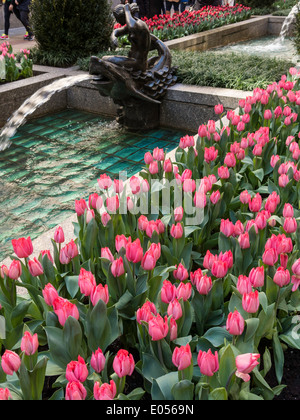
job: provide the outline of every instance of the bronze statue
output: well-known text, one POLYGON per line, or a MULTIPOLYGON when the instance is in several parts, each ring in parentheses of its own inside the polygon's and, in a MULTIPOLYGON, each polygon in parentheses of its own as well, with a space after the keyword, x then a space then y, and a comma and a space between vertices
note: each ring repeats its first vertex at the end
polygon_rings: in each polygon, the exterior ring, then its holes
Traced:
MULTIPOLYGON (((146 23, 133 15, 138 11, 137 3, 127 4, 123 5, 121 4, 114 9, 114 15, 117 21, 122 27, 114 30, 112 37, 112 42, 116 47, 118 44, 118 37, 128 35, 128 39, 131 45, 128 56, 105 56, 101 59, 95 57, 91 57, 90 66, 90 74, 95 76, 94 83, 102 96, 110 96, 115 102, 123 108, 136 106, 136 101, 140 101, 153 104, 160 104, 160 100, 166 92, 168 87, 176 83, 175 69, 171 67, 172 59, 170 51, 167 46, 150 32, 146 23), (150 58, 147 57, 151 50, 157 50, 158 55, 150 58)), ((119 119, 122 124, 123 109, 119 119)))

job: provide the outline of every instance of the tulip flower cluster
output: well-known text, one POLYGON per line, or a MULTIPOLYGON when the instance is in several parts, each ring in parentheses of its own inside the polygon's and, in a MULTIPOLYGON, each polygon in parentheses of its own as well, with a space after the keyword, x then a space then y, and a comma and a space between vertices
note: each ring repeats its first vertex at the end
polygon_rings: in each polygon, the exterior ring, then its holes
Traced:
POLYGON ((18 56, 17 58, 13 52, 13 49, 9 42, 5 42, 0 45, 0 83, 7 82, 12 82, 17 80, 21 78, 27 78, 33 76, 33 63, 30 57, 30 50, 24 49, 20 50, 19 58, 18 56), (21 62, 18 66, 18 59, 21 62))
MULTIPOLYGON (((179 14, 155 16, 149 19, 147 18, 142 18, 146 23, 153 34, 164 41, 178 38, 211 29, 216 27, 249 19, 251 16, 250 8, 238 4, 232 7, 228 6, 206 6, 198 11, 185 11, 179 14)), ((116 24, 115 29, 121 27, 121 24, 116 24)))
POLYGON ((160 147, 144 154, 145 166, 139 175, 127 179, 112 179, 106 174, 99 175, 97 192, 75 202, 77 221, 74 225, 74 239, 66 243, 62 226, 56 229, 52 242, 53 250, 45 250, 35 257, 31 237, 12 240, 14 255, 11 264, 0 268, 0 338, 2 347, 0 399, 41 399, 41 386, 48 372, 58 377, 52 398, 71 400, 79 399, 112 400, 137 399, 146 394, 155 400, 271 399, 280 392, 284 368, 284 345, 300 350, 300 344, 295 315, 299 311, 300 293, 300 265, 299 204, 300 197, 298 115, 300 88, 299 75, 296 69, 290 69, 289 74, 264 90, 255 88, 253 95, 240 102, 238 111, 225 111, 221 103, 214 108, 219 124, 212 120, 200 126, 196 136, 181 137, 174 161, 160 147), (278 386, 271 388, 266 381, 266 375, 271 365, 270 351, 276 355, 273 359, 278 386), (134 368, 143 378, 143 388, 130 389, 134 368), (25 290, 26 296, 19 299, 18 286, 25 290))

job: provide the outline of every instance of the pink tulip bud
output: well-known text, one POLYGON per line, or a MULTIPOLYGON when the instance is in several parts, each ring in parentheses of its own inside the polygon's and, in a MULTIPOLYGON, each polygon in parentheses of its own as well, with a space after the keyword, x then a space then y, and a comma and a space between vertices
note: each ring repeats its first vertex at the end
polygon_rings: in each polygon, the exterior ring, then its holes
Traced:
POLYGON ((286 218, 290 217, 294 217, 294 210, 292 205, 288 203, 285 203, 283 211, 283 217, 286 218))
POLYGON ((90 361, 91 366, 97 373, 101 373, 104 369, 106 361, 105 357, 103 354, 102 350, 99 348, 94 352, 93 351, 91 358, 91 363, 90 361))
POLYGON ((238 241, 241 248, 242 249, 246 249, 250 248, 250 241, 249 234, 248 232, 244 232, 246 233, 242 234, 238 237, 238 241))
POLYGON ((157 311, 155 306, 152 302, 148 301, 146 301, 141 308, 138 309, 136 315, 136 319, 139 324, 141 324, 142 321, 144 321, 148 323, 153 317, 157 315, 157 311))
POLYGON ((218 115, 219 115, 223 113, 224 112, 224 108, 222 104, 217 104, 216 106, 215 104, 214 110, 217 116, 218 115))
POLYGON ((188 279, 189 276, 188 271, 184 266, 180 263, 173 272, 173 274, 174 278, 180 281, 184 281, 188 279))
POLYGON ((170 341, 173 341, 177 339, 178 333, 178 327, 175 319, 171 317, 170 320, 170 328, 169 326, 170 332, 170 341))
POLYGON ((261 356, 259 354, 255 354, 250 353, 246 354, 243 354, 236 357, 236 367, 237 369, 236 376, 242 379, 247 383, 250 379, 249 373, 252 372, 255 367, 259 364, 258 360, 261 356))
POLYGON ((177 288, 176 292, 176 296, 178 300, 182 298, 184 300, 182 301, 186 301, 191 297, 192 289, 192 284, 190 283, 186 283, 186 284, 181 282, 177 288))
POLYGON ((259 294, 257 290, 256 291, 248 293, 249 294, 244 294, 242 298, 242 305, 244 310, 248 313, 256 313, 258 310, 260 304, 259 299, 259 294))
POLYGON ((94 220, 95 218, 95 213, 93 209, 88 209, 86 215, 86 223, 89 224, 93 218, 94 220))
POLYGON ((9 268, 8 273, 8 277, 13 280, 16 280, 21 276, 22 272, 22 267, 20 261, 16 260, 13 260, 9 268))
POLYGON ((126 249, 128 243, 131 243, 131 237, 127 238, 123 234, 121 235, 117 235, 115 238, 115 246, 118 253, 122 248, 126 249))
POLYGON ((218 260, 219 261, 214 261, 211 268, 211 272, 214 277, 219 278, 223 278, 227 275, 228 269, 228 264, 227 262, 218 260))
POLYGON ((56 230, 54 234, 54 241, 59 244, 64 242, 65 240, 64 232, 62 227, 59 226, 56 230))
POLYGON ((67 386, 66 387, 65 400, 68 401, 72 401, 85 400, 87 395, 87 392, 84 386, 79 382, 74 381, 72 382, 68 382, 67 386))
POLYGON ((106 212, 104 212, 101 216, 101 221, 104 227, 106 227, 108 223, 111 219, 111 216, 106 212))
POLYGON ((176 321, 182 317, 183 311, 182 313, 182 308, 180 302, 179 302, 176 297, 172 302, 169 303, 167 311, 168 315, 168 316, 172 316, 176 321))
POLYGON ((276 250, 272 248, 270 248, 265 250, 263 255, 262 257, 263 263, 270 266, 274 266, 275 264, 278 260, 278 254, 276 250))
POLYGON ((117 210, 118 210, 120 205, 119 200, 119 196, 117 195, 110 197, 107 198, 105 203, 106 207, 106 208, 109 213, 116 214, 117 210))
POLYGON ((164 279, 163 284, 161 291, 161 298, 162 302, 169 304, 171 302, 176 298, 176 286, 171 283, 170 281, 164 279))
POLYGON ((88 209, 86 201, 83 199, 79 199, 81 200, 75 200, 75 209, 77 216, 81 216, 84 215, 85 211, 88 209))
POLYGON ((255 288, 263 287, 264 283, 264 268, 262 265, 261 267, 253 268, 252 269, 249 274, 249 280, 252 286, 255 288))
POLYGON ((12 375, 19 370, 19 369, 21 365, 21 360, 18 354, 10 350, 6 350, 2 356, 1 361, 1 365, 3 370, 6 375, 12 375))
POLYGON ((83 358, 79 355, 78 357, 78 361, 72 361, 67 365, 66 372, 66 379, 70 382, 79 382, 84 383, 87 378, 89 373, 87 367, 83 358))
POLYGON ((101 248, 101 258, 104 258, 110 261, 111 262, 112 262, 114 261, 114 257, 111 252, 109 248, 107 247, 103 248, 101 248))
POLYGON ((100 299, 106 304, 109 302, 109 294, 108 287, 109 286, 100 284, 93 288, 92 292, 91 290, 90 298, 93 305, 93 306, 97 306, 96 305, 100 299))
POLYGON ((111 271, 114 277, 121 277, 125 272, 123 262, 123 258, 121 257, 112 262, 111 271))
POLYGON ((134 264, 139 262, 142 260, 143 256, 143 249, 141 246, 140 239, 136 239, 134 242, 130 243, 127 244, 126 251, 126 257, 128 261, 134 263, 134 264))
POLYGON ((281 287, 287 286, 290 282, 290 274, 289 270, 288 270, 283 267, 279 267, 276 272, 273 279, 274 283, 281 287))
POLYGON ((37 258, 32 259, 34 260, 29 260, 28 263, 28 267, 30 272, 33 277, 35 277, 43 275, 44 272, 43 268, 41 264, 37 259, 37 258))
POLYGON ((146 164, 147 165, 148 165, 153 162, 153 157, 150 152, 146 152, 144 156, 144 160, 146 164))
POLYGON ((113 187, 116 194, 120 194, 124 189, 124 185, 122 180, 118 179, 114 179, 113 183, 113 187))
POLYGON ((38 338, 37 334, 32 335, 29 331, 25 331, 21 343, 21 351, 26 353, 25 354, 28 356, 35 354, 38 349, 39 345, 38 338))
POLYGON ((132 176, 129 181, 130 186, 131 190, 134 195, 139 193, 141 189, 141 183, 139 178, 135 176, 132 176))
POLYGON ((252 286, 250 281, 248 277, 244 275, 241 275, 238 277, 237 288, 240 294, 247 294, 251 292, 252 292, 252 286))
POLYGON ((149 166, 149 171, 151 175, 154 175, 158 173, 158 165, 157 161, 154 161, 150 163, 149 166))
POLYGON ((7 401, 12 398, 11 394, 8 388, 0 388, 0 402, 1 400, 3 401, 7 401))
POLYGON ((28 258, 33 252, 33 247, 32 242, 30 237, 26 238, 28 239, 23 238, 17 239, 12 240, 12 243, 13 249, 18 258, 28 258))
POLYGON ((235 227, 234 224, 228 219, 224 220, 223 218, 221 221, 220 229, 220 233, 221 232, 227 237, 233 236, 235 227))
POLYGON ((262 198, 260 194, 258 192, 249 202, 249 208, 251 212, 259 212, 261 208, 262 204, 262 198))
POLYGON ((97 181, 100 189, 102 190, 106 190, 110 188, 112 184, 112 180, 109 176, 105 174, 101 174, 99 179, 97 181))
POLYGON ((99 197, 100 196, 96 193, 94 193, 89 196, 88 204, 89 202, 89 207, 92 209, 96 210, 97 208, 97 201, 99 197))
POLYGON ((114 381, 112 380, 111 379, 110 384, 106 383, 104 383, 100 386, 99 382, 95 382, 94 387, 93 393, 95 400, 112 400, 115 398, 117 391, 116 385, 114 381))
POLYGON ((241 315, 236 309, 233 313, 229 313, 226 324, 226 328, 228 332, 232 335, 242 335, 244 330, 245 324, 244 318, 241 315))
POLYGON ((94 275, 90 272, 86 270, 83 268, 81 268, 78 280, 79 287, 82 294, 86 296, 90 296, 91 293, 96 286, 96 281, 94 275))
POLYGON ((164 319, 163 319, 160 314, 157 315, 152 317, 149 321, 149 335, 151 336, 152 340, 153 341, 157 341, 162 339, 166 337, 168 333, 169 328, 168 323, 168 319, 166 315, 164 319))
POLYGON ((51 283, 48 283, 42 291, 43 296, 45 301, 48 306, 53 306, 53 303, 57 297, 59 297, 57 290, 54 287, 51 283))
POLYGON ((52 264, 54 263, 53 258, 51 254, 50 250, 42 250, 40 253, 40 254, 42 258, 42 261, 45 255, 46 255, 49 260, 52 264))
POLYGON ((53 306, 54 312, 57 316, 60 324, 64 327, 65 323, 69 316, 71 316, 78 320, 79 318, 79 312, 76 305, 65 299, 61 297, 57 297, 53 302, 53 306))
POLYGON ((208 295, 208 294, 212 288, 212 282, 211 277, 209 277, 206 275, 197 278, 196 283, 196 288, 200 295, 208 295))
POLYGON ((211 376, 215 375, 213 374, 219 370, 218 352, 217 354, 217 350, 214 355, 212 353, 210 348, 208 352, 200 351, 198 355, 197 360, 202 375, 211 376))
POLYGON ((158 147, 153 150, 153 158, 158 161, 163 161, 164 159, 165 158, 163 149, 159 149, 158 147))
POLYGON ((132 354, 131 354, 126 350, 122 349, 118 351, 118 352, 114 359, 113 364, 113 369, 120 379, 121 378, 125 376, 131 376, 135 367, 135 363, 132 354))
POLYGON ((283 228, 287 233, 293 233, 297 231, 297 227, 298 227, 296 219, 293 217, 287 217, 286 219, 285 217, 283 228))
POLYGON ((173 352, 172 359, 173 364, 177 367, 179 371, 187 368, 191 365, 192 361, 192 355, 189 343, 185 345, 187 346, 176 347, 173 352))
POLYGON ((9 275, 9 271, 6 265, 2 265, 0 268, 0 275, 4 280, 4 277, 9 275))
POLYGON ((296 260, 292 266, 292 270, 293 274, 299 277, 300 277, 300 258, 296 260))

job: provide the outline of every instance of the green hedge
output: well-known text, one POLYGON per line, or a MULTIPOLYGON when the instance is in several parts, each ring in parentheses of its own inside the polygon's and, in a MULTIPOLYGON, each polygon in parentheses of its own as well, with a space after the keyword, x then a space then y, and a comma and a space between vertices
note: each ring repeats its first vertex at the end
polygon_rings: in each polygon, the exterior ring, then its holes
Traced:
POLYGON ((260 0, 240 0, 239 3, 252 8, 267 8, 273 6, 273 5, 275 2, 275 0, 264 0, 263 2, 260 0))
POLYGON ((113 20, 111 12, 111 5, 110 0, 33 0, 31 4, 31 24, 33 28, 38 45, 40 61, 44 57, 55 55, 61 57, 61 61, 68 65, 74 63, 78 57, 82 57, 108 48, 111 33, 113 29, 113 20))

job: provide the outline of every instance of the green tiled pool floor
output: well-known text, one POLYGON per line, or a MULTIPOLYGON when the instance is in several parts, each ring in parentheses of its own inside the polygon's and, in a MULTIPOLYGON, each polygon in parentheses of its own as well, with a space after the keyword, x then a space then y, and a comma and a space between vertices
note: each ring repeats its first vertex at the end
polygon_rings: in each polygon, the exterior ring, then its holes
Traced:
POLYGON ((127 171, 128 177, 140 171, 144 163, 144 155, 146 151, 151 151, 156 147, 172 150, 178 145, 181 136, 187 134, 165 129, 150 130, 146 133, 125 132, 117 129, 114 121, 92 114, 75 110, 65 110, 65 111, 30 121, 20 128, 12 141, 11 147, 0 153, 0 257, 0 262, 12 252, 11 239, 28 236, 34 239, 74 214, 74 201, 90 194, 96 191, 96 182, 101 173, 106 173, 116 179, 121 171, 127 171))

